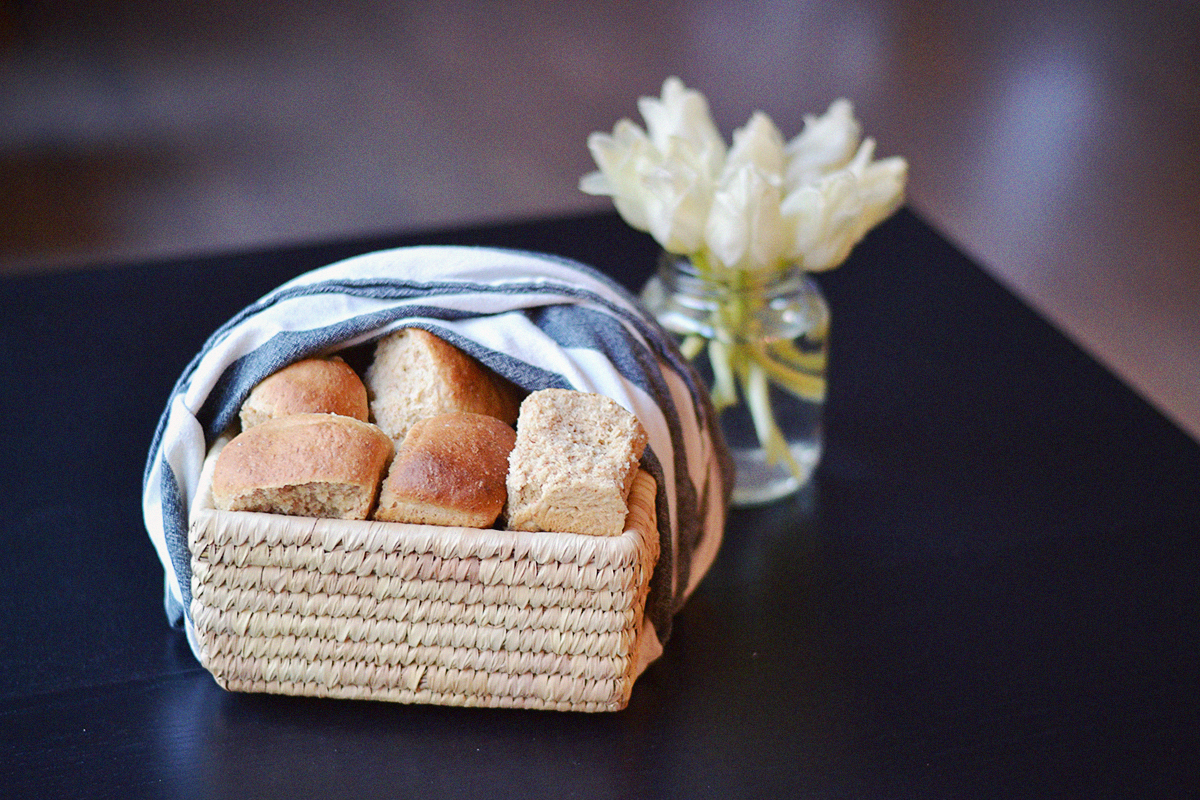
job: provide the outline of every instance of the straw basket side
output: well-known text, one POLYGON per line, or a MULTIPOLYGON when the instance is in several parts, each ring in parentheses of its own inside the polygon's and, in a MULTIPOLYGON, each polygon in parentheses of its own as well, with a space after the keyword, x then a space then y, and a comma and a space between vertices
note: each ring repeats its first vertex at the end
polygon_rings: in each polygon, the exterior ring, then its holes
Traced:
POLYGON ((208 456, 190 522, 192 616, 201 662, 224 688, 235 691, 465 706, 513 707, 585 711, 614 711, 627 705, 636 673, 646 594, 659 550, 653 477, 640 471, 632 489, 625 533, 614 537, 455 528, 382 522, 318 519, 213 509, 210 476, 219 444, 208 456))

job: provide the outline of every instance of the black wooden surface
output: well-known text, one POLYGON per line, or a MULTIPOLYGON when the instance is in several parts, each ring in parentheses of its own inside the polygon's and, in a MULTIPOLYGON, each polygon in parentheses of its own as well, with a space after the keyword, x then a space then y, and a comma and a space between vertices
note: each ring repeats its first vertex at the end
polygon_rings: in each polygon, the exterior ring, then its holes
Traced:
POLYGON ((732 514, 719 560, 680 616, 664 657, 639 678, 626 711, 604 715, 462 709, 228 694, 214 684, 161 613, 161 571, 140 519, 141 478, 150 437, 173 381, 210 332, 250 301, 299 272, 378 247, 423 242, 516 246, 579 258, 637 287, 653 264, 656 247, 609 214, 0 281, 0 435, 5 503, 0 568, 0 794, 17 797, 580 797, 1185 797, 1200 787, 1197 621, 1200 578, 1200 447, 906 210, 875 230, 841 269, 820 276, 834 313, 826 456, 811 490, 784 503, 732 514))

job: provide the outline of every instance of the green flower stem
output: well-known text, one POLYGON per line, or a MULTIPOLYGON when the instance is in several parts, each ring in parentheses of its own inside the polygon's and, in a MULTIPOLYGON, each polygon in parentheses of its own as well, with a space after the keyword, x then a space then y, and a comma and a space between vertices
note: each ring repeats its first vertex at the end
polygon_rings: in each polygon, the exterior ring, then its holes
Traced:
POLYGON ((760 443, 763 445, 767 462, 773 464, 782 459, 793 475, 800 479, 802 470, 798 462, 794 459, 781 430, 777 424, 769 394, 769 383, 766 371, 762 367, 760 363, 754 360, 747 360, 744 364, 743 384, 747 401, 760 443))
POLYGON ((703 352, 706 346, 707 342, 706 338, 697 334, 688 334, 680 344, 680 350, 685 359, 692 361, 703 352))
POLYGON ((708 351, 714 378, 711 393, 715 408, 719 411, 734 405, 739 401, 733 367, 734 358, 729 346, 721 340, 715 339, 708 342, 708 351))
POLYGON ((744 345, 751 351, 749 358, 757 362, 775 382, 786 388, 798 397, 815 402, 822 402, 825 397, 826 382, 824 376, 824 356, 820 354, 806 354, 799 351, 793 343, 780 340, 773 343, 770 352, 762 342, 748 342, 744 345), (795 359, 788 357, 794 353, 795 359))

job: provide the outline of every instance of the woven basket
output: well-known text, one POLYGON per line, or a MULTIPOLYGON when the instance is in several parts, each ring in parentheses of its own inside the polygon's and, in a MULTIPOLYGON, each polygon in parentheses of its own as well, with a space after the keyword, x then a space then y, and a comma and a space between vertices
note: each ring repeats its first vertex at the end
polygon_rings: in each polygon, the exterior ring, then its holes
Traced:
POLYGON ((514 707, 582 711, 613 711, 626 707, 636 675, 648 584, 659 553, 653 477, 639 471, 631 493, 625 533, 616 537, 469 529, 383 522, 319 519, 213 509, 210 476, 222 439, 208 454, 190 520, 192 614, 201 662, 227 690, 462 706, 514 707))

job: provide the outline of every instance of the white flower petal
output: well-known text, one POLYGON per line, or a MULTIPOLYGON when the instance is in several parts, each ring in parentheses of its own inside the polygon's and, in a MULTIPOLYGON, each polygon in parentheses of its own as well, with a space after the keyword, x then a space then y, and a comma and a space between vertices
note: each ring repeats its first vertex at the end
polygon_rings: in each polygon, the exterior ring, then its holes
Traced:
POLYGON ((791 228, 793 240, 788 256, 791 261, 803 263, 805 253, 814 248, 824 229, 825 202, 821 191, 815 186, 803 186, 787 195, 781 203, 781 216, 783 223, 791 228))
POLYGON ((647 222, 642 185, 641 174, 655 159, 654 151, 644 131, 631 121, 624 119, 615 124, 613 134, 593 133, 588 137, 587 145, 599 169, 580 180, 580 189, 588 193, 612 196, 619 213, 634 229, 647 230, 647 222))
POLYGON ((860 191, 863 203, 863 209, 859 219, 860 233, 859 238, 894 213, 903 203, 905 186, 907 178, 907 162, 898 156, 878 161, 865 168, 859 180, 860 191))
POLYGON ((723 175, 730 175, 747 164, 754 165, 764 176, 770 176, 777 184, 782 178, 785 160, 783 136, 768 115, 762 112, 755 112, 745 126, 733 132, 733 143, 727 155, 723 175))
POLYGON ((897 157, 874 162, 875 141, 869 138, 861 143, 845 167, 788 193, 781 205, 781 216, 795 236, 790 256, 809 271, 822 271, 838 266, 866 233, 893 213, 902 204, 908 164, 897 157))
POLYGON ((791 249, 791 231, 780 218, 780 190, 776 182, 760 171, 752 164, 746 164, 720 185, 715 192, 705 231, 704 240, 715 260, 726 269, 758 270, 778 268, 791 249))
POLYGON ((719 174, 725 159, 725 143, 711 117, 707 101, 703 93, 686 88, 680 79, 672 76, 664 81, 661 98, 643 97, 639 99, 638 106, 646 125, 650 140, 660 153, 666 154, 673 148, 672 139, 680 139, 689 143, 711 176, 719 174))
POLYGON ((712 201, 711 183, 705 174, 694 169, 682 160, 663 162, 660 166, 643 174, 641 182, 646 214, 647 228, 653 237, 668 251, 681 254, 694 254, 702 248, 704 228, 712 201))
POLYGON ((787 160, 785 172, 787 185, 793 188, 815 181, 836 170, 844 168, 855 154, 861 133, 861 126, 854 115, 853 106, 848 100, 839 98, 833 102, 825 114, 819 117, 805 115, 805 129, 785 145, 787 160))
POLYGON ((579 187, 581 191, 587 194, 597 196, 611 196, 614 192, 611 181, 600 170, 585 174, 579 179, 579 187))

